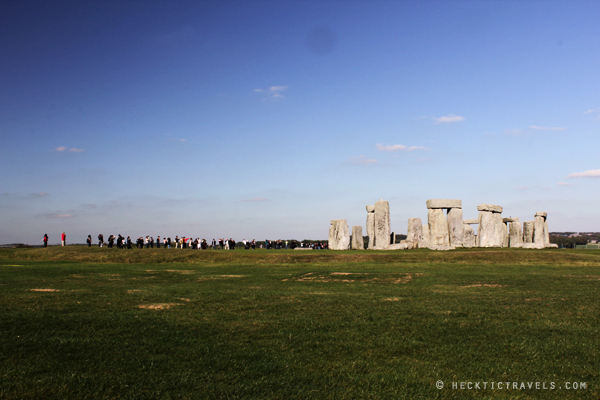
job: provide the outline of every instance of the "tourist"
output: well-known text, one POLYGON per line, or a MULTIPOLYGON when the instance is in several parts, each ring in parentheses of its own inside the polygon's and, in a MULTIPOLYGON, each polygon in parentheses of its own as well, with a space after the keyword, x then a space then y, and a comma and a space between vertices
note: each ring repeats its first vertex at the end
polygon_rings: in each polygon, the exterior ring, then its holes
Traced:
POLYGON ((216 248, 216 241, 214 237, 212 240, 211 246, 212 244, 212 250, 215 250, 216 248))
POLYGON ((154 248, 154 239, 155 238, 151 237, 150 236, 149 241, 150 248, 154 248))
POLYGON ((252 249, 255 250, 256 248, 256 242, 254 238, 251 243, 252 249))
POLYGON ((88 243, 88 247, 91 247, 92 239, 91 235, 88 235, 88 236, 86 240, 87 245, 88 243))
POLYGON ((164 248, 167 248, 167 238, 164 238, 163 241, 164 248))
POLYGON ((44 248, 46 248, 47 247, 49 238, 47 234, 44 234, 43 241, 44 248))
POLYGON ((167 245, 170 250, 171 248, 171 244, 172 242, 170 237, 168 237, 167 240, 167 245))
POLYGON ((160 248, 160 236, 157 236, 156 243, 157 248, 160 248))
POLYGON ((66 235, 64 231, 63 231, 61 235, 61 245, 64 246, 66 245, 66 235))
POLYGON ((130 236, 128 236, 127 239, 127 249, 132 249, 132 242, 130 236))
POLYGON ((98 241, 99 241, 98 245, 99 247, 103 247, 103 234, 99 234, 98 237, 98 241))

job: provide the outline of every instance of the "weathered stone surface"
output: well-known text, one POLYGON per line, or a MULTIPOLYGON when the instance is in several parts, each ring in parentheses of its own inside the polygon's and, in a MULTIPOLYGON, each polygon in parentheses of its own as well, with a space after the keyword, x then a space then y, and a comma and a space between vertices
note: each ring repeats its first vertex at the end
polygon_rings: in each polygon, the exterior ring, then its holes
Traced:
POLYGON ((391 232, 390 223, 389 202, 387 201, 381 200, 376 202, 375 207, 375 234, 374 249, 384 249, 389 246, 390 230, 391 232))
POLYGON ((479 223, 479 219, 466 219, 462 221, 464 222, 462 223, 467 224, 477 224, 479 223))
POLYGON ((503 237, 502 243, 502 247, 509 247, 509 237, 508 228, 507 224, 503 222, 502 225, 502 239, 503 237))
POLYGON ((534 220, 534 222, 533 243, 541 245, 545 245, 545 231, 544 233, 545 225, 545 218, 541 216, 536 216, 534 220))
POLYGON ((503 209, 501 206, 495 205, 485 204, 481 204, 477 206, 477 210, 480 211, 487 211, 497 213, 502 213, 503 209))
POLYGON ((449 247, 450 245, 448 225, 443 209, 428 209, 429 242, 429 248, 445 247, 449 247))
POLYGON ((374 249, 375 235, 375 206, 371 205, 366 206, 367 214, 366 228, 368 239, 369 237, 368 245, 368 249, 374 249))
POLYGON ((408 243, 398 243, 389 245, 387 249, 385 250, 403 250, 416 248, 416 245, 412 242, 408 243))
POLYGON ((499 213, 487 211, 480 211, 479 216, 478 245, 480 247, 502 247, 504 243, 506 234, 506 227, 502 220, 501 214, 499 213))
POLYGON ((462 202, 461 200, 439 199, 429 199, 431 200, 427 200, 426 204, 428 209, 445 209, 458 208, 462 208, 462 202))
POLYGON ((550 244, 549 231, 547 219, 544 222, 544 243, 545 245, 549 245, 550 244))
POLYGON ((533 243, 534 222, 535 221, 525 221, 523 224, 523 242, 526 243, 533 243))
POLYGON ((338 220, 331 220, 331 225, 329 231, 329 249, 334 250, 348 250, 350 245, 350 240, 349 227, 345 218, 338 220))
POLYGON ((534 243, 524 243, 522 246, 522 248, 531 249, 543 249, 544 247, 543 245, 534 243))
POLYGON ((422 222, 420 218, 411 218, 408 220, 407 241, 419 243, 422 239, 422 222))
POLYGON ((522 247, 523 243, 523 236, 521 224, 518 218, 513 218, 513 221, 509 223, 509 247, 513 248, 522 247))
POLYGON ((539 217, 538 216, 542 217, 547 218, 547 212, 539 211, 537 213, 536 211, 535 217, 539 217))
POLYGON ((475 247, 476 245, 476 239, 473 227, 472 227, 468 224, 464 224, 463 243, 463 247, 469 247, 467 248, 475 247))
POLYGON ((558 248, 558 244, 549 243, 545 245, 545 248, 558 248))
POLYGON ((421 241, 419 241, 418 247, 421 248, 428 248, 429 246, 429 236, 430 238, 429 232, 429 228, 428 224, 424 224, 423 226, 422 224, 422 232, 421 241))
POLYGON ((520 220, 519 219, 514 217, 509 217, 507 218, 503 218, 503 222, 506 223, 510 223, 516 221, 520 220))
POLYGON ((462 247, 463 244, 464 234, 463 211, 459 208, 453 208, 448 211, 447 217, 450 245, 456 247, 462 247))
POLYGON ((353 250, 363 250, 364 248, 364 244, 362 232, 362 226, 353 226, 352 229, 352 244, 351 246, 353 250))

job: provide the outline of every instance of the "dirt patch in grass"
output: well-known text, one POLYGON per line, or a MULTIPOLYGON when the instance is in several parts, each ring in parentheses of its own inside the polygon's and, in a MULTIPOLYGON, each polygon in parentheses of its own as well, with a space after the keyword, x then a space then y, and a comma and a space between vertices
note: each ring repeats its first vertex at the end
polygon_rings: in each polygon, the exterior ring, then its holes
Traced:
POLYGON ((201 281, 220 280, 231 278, 242 278, 248 276, 246 275, 216 275, 214 276, 202 277, 197 280, 201 281))
POLYGON ((30 289, 30 291, 39 292, 56 292, 60 290, 56 289, 30 289))
POLYGON ((113 277, 118 277, 122 275, 118 274, 99 274, 102 276, 113 277))
POLYGON ((407 273, 405 274, 381 274, 359 273, 336 272, 326 273, 320 273, 311 272, 294 277, 282 279, 282 281, 311 282, 317 282, 362 283, 389 283, 393 284, 406 283, 412 281, 413 277, 423 275, 422 273, 416 274, 407 273), (340 278, 342 275, 344 278, 340 278))
POLYGON ((505 285, 495 284, 488 284, 476 283, 474 284, 461 286, 462 288, 481 287, 489 287, 498 288, 505 287, 505 285))
POLYGON ((182 305, 181 303, 156 303, 152 304, 142 304, 138 305, 138 308, 142 309, 157 310, 165 310, 175 306, 182 305))
POLYGON ((399 301, 400 299, 401 298, 394 297, 392 298, 387 298, 381 299, 384 301, 399 301))
POLYGON ((131 290, 127 290, 128 295, 129 294, 133 293, 137 293, 141 292, 141 290, 135 289, 131 290))
POLYGON ((189 275, 187 274, 193 274, 196 272, 192 270, 165 270, 168 272, 172 272, 177 273, 189 275))

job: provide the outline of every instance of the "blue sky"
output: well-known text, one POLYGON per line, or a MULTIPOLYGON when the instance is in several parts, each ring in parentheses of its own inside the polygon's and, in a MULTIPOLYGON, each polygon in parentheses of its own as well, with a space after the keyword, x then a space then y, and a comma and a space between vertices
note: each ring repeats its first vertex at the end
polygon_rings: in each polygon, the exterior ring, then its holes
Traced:
POLYGON ((536 211, 548 211, 550 231, 600 231, 600 160, 600 44, 600 2, 504 1, 357 1, 73 1, 9 1, 0 2, 0 170, 0 243, 38 243, 45 232, 55 244, 64 229, 70 242, 83 242, 88 234, 107 234, 211 237, 326 239, 330 220, 346 218, 350 225, 365 225, 365 206, 382 198, 390 201, 392 230, 405 234, 409 217, 420 217, 425 223, 427 198, 462 198, 465 218, 476 218, 478 203, 503 205, 505 215, 531 220, 536 211))

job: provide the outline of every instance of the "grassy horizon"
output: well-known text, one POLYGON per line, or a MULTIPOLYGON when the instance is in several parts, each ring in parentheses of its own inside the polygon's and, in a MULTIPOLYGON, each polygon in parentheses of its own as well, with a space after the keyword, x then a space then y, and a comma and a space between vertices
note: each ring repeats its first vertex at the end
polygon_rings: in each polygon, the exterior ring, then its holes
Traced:
POLYGON ((600 253, 589 250, 468 249, 445 252, 423 251, 320 251, 262 250, 208 251, 169 249, 118 250, 69 246, 43 249, 0 249, 0 300, 3 308, 0 320, 0 398, 122 398, 341 399, 522 398, 599 398, 598 373, 600 253), (555 390, 452 390, 452 382, 555 382, 555 390), (587 389, 565 390, 564 382, 586 382, 587 389), (446 386, 440 390, 435 385, 440 379, 446 386))

